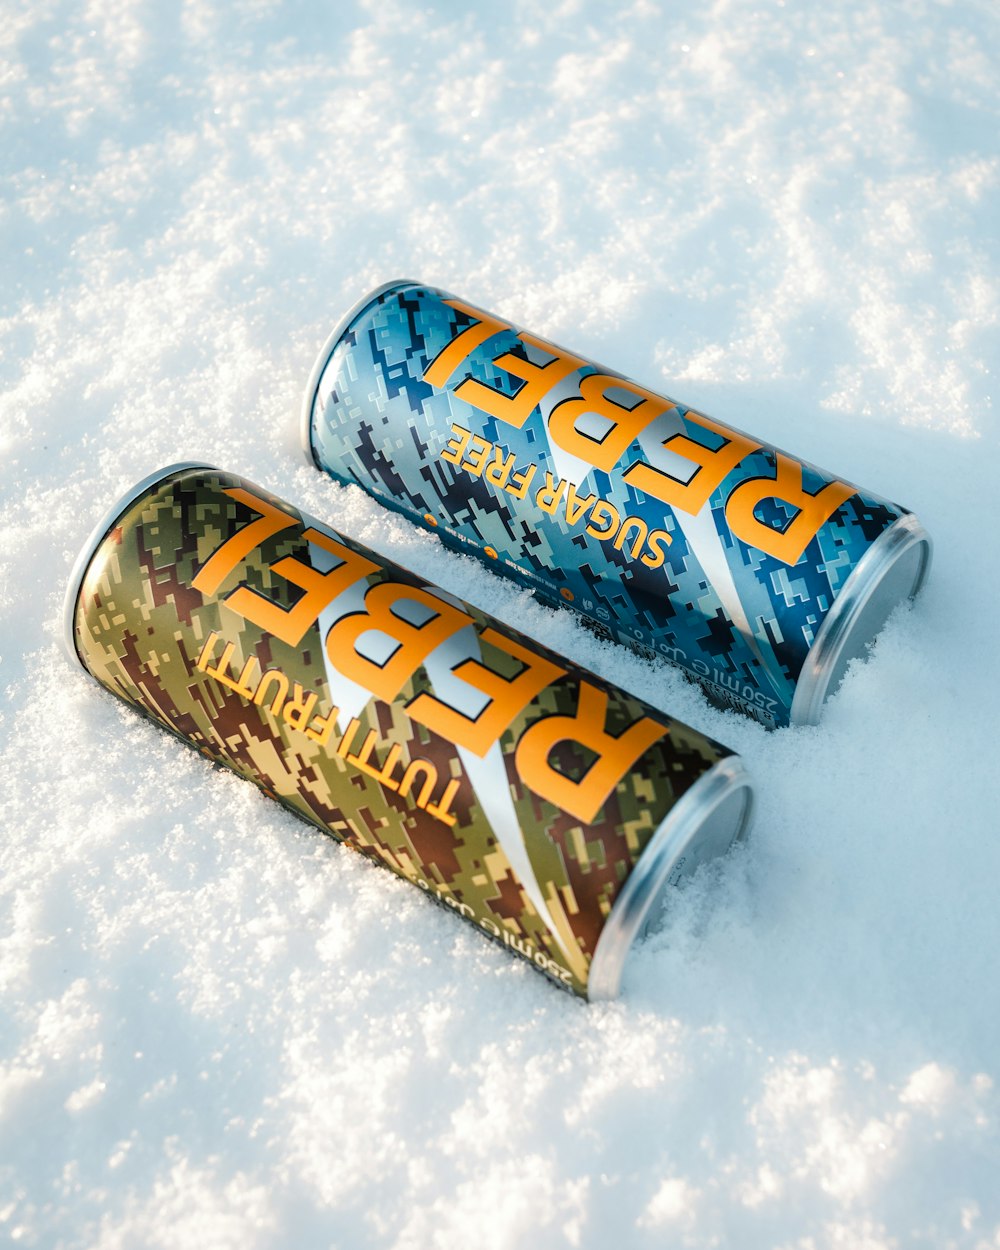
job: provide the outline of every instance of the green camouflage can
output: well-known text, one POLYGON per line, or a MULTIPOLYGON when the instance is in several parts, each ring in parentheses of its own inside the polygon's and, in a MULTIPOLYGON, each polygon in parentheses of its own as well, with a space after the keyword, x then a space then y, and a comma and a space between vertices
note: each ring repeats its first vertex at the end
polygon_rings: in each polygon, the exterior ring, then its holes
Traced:
POLYGON ((592 999, 616 996, 627 951, 660 909, 660 895, 745 834, 752 806, 748 777, 734 753, 322 524, 242 478, 199 464, 167 467, 139 484, 103 519, 77 562, 66 599, 66 638, 72 654, 99 683, 212 759, 250 780, 297 816, 398 874, 578 995, 592 999))

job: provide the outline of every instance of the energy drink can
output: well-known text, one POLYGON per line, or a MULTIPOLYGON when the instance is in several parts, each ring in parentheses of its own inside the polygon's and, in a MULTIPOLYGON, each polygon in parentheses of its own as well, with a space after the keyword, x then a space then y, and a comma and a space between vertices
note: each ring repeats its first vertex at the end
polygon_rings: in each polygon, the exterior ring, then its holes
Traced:
POLYGON ((341 483, 357 483, 387 506, 435 529, 445 542, 525 585, 550 604, 568 604, 604 635, 683 666, 720 706, 735 706, 769 727, 815 722, 852 658, 862 655, 895 605, 918 592, 930 563, 931 541, 913 513, 443 292, 405 280, 379 288, 352 310, 323 347, 309 382, 303 409, 302 438, 310 460, 341 483))
POLYGON ((99 683, 209 757, 251 781, 299 817, 400 875, 578 995, 603 999, 617 994, 625 957, 671 887, 743 835, 750 817, 752 791, 739 758, 723 747, 320 523, 248 481, 206 466, 175 465, 144 480, 106 515, 79 557, 66 598, 65 635, 70 652, 99 683))

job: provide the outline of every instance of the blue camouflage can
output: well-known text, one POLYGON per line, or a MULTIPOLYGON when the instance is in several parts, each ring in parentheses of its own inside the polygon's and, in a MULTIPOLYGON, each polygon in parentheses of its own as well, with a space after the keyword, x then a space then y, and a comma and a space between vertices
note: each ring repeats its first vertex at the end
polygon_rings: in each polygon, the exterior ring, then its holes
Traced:
POLYGON ((383 504, 432 529, 451 547, 478 557, 549 604, 573 607, 599 634, 682 666, 717 704, 742 711, 769 727, 815 722, 850 661, 863 654, 895 605, 918 592, 930 564, 931 540, 915 516, 904 508, 435 288, 398 280, 374 291, 351 311, 326 342, 313 369, 303 406, 302 437, 310 460, 341 483, 360 485, 383 504))

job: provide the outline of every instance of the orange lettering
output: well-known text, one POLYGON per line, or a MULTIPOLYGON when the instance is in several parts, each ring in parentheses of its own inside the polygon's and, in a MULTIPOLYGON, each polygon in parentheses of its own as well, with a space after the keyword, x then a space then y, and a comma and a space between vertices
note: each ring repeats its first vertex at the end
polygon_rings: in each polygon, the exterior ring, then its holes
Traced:
POLYGON ((526 469, 514 473, 510 480, 510 484, 503 488, 515 498, 522 500, 524 499, 533 477, 537 469, 537 465, 533 463, 528 465, 526 469))
POLYGON ((417 777, 422 774, 423 780, 420 791, 416 798, 416 803, 419 808, 425 808, 429 802, 432 791, 437 782, 438 776, 436 767, 430 760, 419 758, 413 760, 406 769, 399 786, 399 792, 402 797, 407 797, 411 790, 417 777))
POLYGON ((813 495, 803 489, 801 465, 780 452, 776 452, 776 478, 752 478, 738 484, 730 494, 725 507, 726 519, 733 533, 746 543, 789 565, 795 565, 812 539, 837 509, 856 492, 852 485, 838 481, 830 482, 813 495), (764 499, 775 499, 790 504, 798 511, 782 532, 756 519, 755 509, 764 499))
POLYGON ((671 407, 670 401, 623 379, 603 374, 592 374, 580 379, 580 397, 571 397, 556 405, 549 416, 549 435, 560 447, 604 472, 610 471, 642 430, 671 407), (577 430, 578 417, 586 413, 594 413, 610 422, 610 426, 598 440, 577 430), (607 396, 608 390, 620 390, 636 396, 639 402, 629 407, 607 396))
POLYGON ((293 607, 286 609, 245 586, 239 587, 226 598, 225 603, 245 618, 289 645, 297 645, 333 599, 356 582, 379 568, 377 564, 358 554, 319 531, 309 528, 301 536, 340 558, 341 563, 328 572, 321 572, 293 557, 285 557, 273 565, 271 571, 306 592, 293 607))
POLYGON ((621 519, 618 509, 608 501, 600 501, 594 505, 589 522, 585 528, 587 533, 594 537, 603 539, 608 537, 618 529, 621 519), (597 527, 606 521, 608 526, 602 530, 597 527))
POLYGON ((365 596, 365 611, 344 616, 332 625, 327 635, 325 646, 330 661, 340 673, 359 684, 383 701, 392 702, 436 647, 473 620, 467 614, 420 588, 394 582, 382 582, 371 587, 365 596), (382 665, 357 652, 356 643, 367 630, 384 633, 398 645, 382 665), (401 602, 422 604, 433 613, 421 626, 413 625, 393 610, 401 602))
POLYGON ((451 429, 453 437, 448 442, 442 451, 440 458, 455 464, 460 464, 466 448, 471 437, 471 432, 453 423, 451 429))
POLYGON ((474 307, 456 299, 446 299, 445 303, 459 312, 475 319, 474 323, 452 338, 425 371, 423 378, 434 387, 444 387, 459 364, 476 350, 481 344, 494 335, 513 328, 507 323, 499 320, 474 307))
POLYGON ((329 714, 325 716, 314 716, 309 725, 305 730, 306 736, 312 739, 322 746, 326 746, 334 730, 339 712, 339 708, 333 707, 329 714))
POLYGON ((539 488, 535 495, 535 505, 550 515, 555 515, 560 500, 567 484, 566 479, 560 478, 557 486, 550 471, 545 470, 545 485, 539 488))
POLYGON ((578 496, 576 486, 570 482, 566 503, 566 520, 568 525, 573 526, 583 517, 598 497, 593 494, 589 495, 584 498, 578 496))
POLYGON ((215 594, 226 579, 247 555, 281 530, 297 525, 300 521, 276 506, 240 488, 230 488, 222 493, 260 514, 256 519, 243 526, 219 547, 206 562, 192 582, 193 587, 206 596, 215 594))
POLYGON ((648 538, 649 551, 640 556, 642 563, 653 569, 661 567, 665 561, 666 553, 663 548, 663 544, 672 544, 672 536, 666 531, 658 529, 653 531, 648 538))
POLYGON ((466 457, 460 467, 473 476, 481 476, 492 445, 489 441, 479 435, 474 435, 471 440, 471 449, 466 453, 466 457))
POLYGON ((616 737, 606 731, 607 694, 583 680, 580 685, 579 707, 575 716, 558 715, 543 718, 527 728, 519 740, 515 755, 516 766, 523 782, 543 799, 551 802, 585 824, 592 823, 603 805, 628 770, 644 752, 668 732, 667 728, 647 717, 642 717, 616 737), (551 767, 549 757, 554 747, 565 741, 575 742, 598 756, 578 782, 551 767))
POLYGON ((696 515, 730 471, 748 455, 759 448, 761 444, 689 408, 683 420, 703 428, 723 441, 720 447, 713 449, 684 435, 676 434, 665 440, 663 445, 699 466, 692 478, 685 483, 650 465, 642 463, 633 464, 624 474, 624 480, 630 485, 688 514, 696 515))
POLYGON ((407 714, 415 721, 482 758, 507 730, 515 719, 544 688, 566 674, 566 670, 489 627, 481 635, 482 643, 519 662, 524 667, 511 679, 473 659, 465 659, 452 670, 453 675, 489 697, 490 701, 474 719, 464 716, 433 694, 421 693, 406 706, 407 714))
POLYGON ((312 691, 306 691, 299 682, 295 681, 293 685, 293 697, 285 703, 282 714, 285 723, 299 731, 305 731, 318 701, 318 695, 312 691))
POLYGON ((277 689, 270 703, 269 710, 275 717, 280 711, 288 692, 289 684, 289 678, 279 669, 270 669, 263 673, 254 695, 254 703, 258 706, 263 706, 272 683, 276 684, 277 689))
POLYGON ((645 542, 648 532, 648 526, 641 518, 632 516, 626 518, 612 544, 616 550, 621 550, 628 539, 629 531, 634 525, 635 528, 635 537, 629 552, 630 558, 634 561, 645 542))
POLYGON ((524 384, 510 397, 470 377, 463 381, 455 390, 455 395, 486 413, 518 429, 522 427, 545 394, 565 378, 585 363, 581 358, 571 355, 532 335, 522 332, 517 336, 523 343, 541 350, 552 358, 544 365, 539 366, 522 357, 506 352, 497 357, 493 363, 524 384))
MULTIPOLYGON (((460 780, 451 778, 437 803, 428 803, 425 810, 430 814, 450 827, 456 825, 457 819, 451 810, 451 805, 460 787, 460 780)), ((461 903, 454 904, 462 909, 463 914, 467 913, 470 917, 474 914, 467 904, 461 903)))
POLYGON ((485 472, 486 479, 501 489, 505 489, 516 460, 514 453, 505 454, 502 448, 498 446, 494 448, 493 458, 485 472))

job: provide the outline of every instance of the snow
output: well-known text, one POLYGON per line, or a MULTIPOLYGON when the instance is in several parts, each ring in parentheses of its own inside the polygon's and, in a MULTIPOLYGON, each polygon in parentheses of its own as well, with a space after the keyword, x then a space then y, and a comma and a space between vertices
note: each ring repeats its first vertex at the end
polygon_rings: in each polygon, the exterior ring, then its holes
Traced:
POLYGON ((0 30, 0 370, 0 732, 3 778, 0 882, 0 1243, 44 1248, 458 1248, 718 1246, 863 1250, 1000 1246, 1000 1002, 997 968, 997 533, 995 376, 1000 315, 1000 15, 991 3, 755 0, 507 5, 131 0, 6 0, 0 30), (245 784, 211 769, 74 672, 59 646, 61 596, 77 549, 107 505, 148 472, 182 458, 238 471, 735 747, 756 777, 759 812, 746 852, 701 874, 630 963, 619 1002, 589 1007, 559 992, 411 889, 298 825, 245 784), (894 616, 868 662, 854 667, 819 727, 772 733, 711 707, 678 675, 606 645, 304 465, 297 443, 298 404, 316 352, 335 320, 370 287, 399 275, 430 281, 913 508, 936 540, 935 566, 922 598, 894 616))

